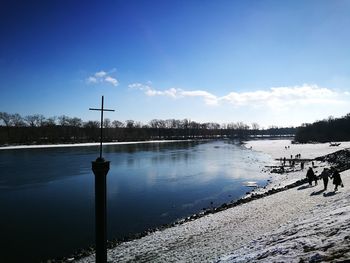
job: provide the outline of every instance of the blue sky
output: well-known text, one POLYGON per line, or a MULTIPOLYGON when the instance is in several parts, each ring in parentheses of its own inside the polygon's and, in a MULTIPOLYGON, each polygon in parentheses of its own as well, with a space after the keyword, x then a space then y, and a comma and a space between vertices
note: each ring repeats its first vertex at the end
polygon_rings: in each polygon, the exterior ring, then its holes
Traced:
POLYGON ((106 106, 117 110, 107 115, 111 119, 125 120, 130 119, 146 122, 152 119, 185 118, 202 122, 211 121, 220 123, 242 121, 248 123, 256 122, 265 127, 270 125, 287 126, 310 122, 330 116, 340 117, 350 112, 350 1, 191 1, 67 1, 18 1, 2 0, 0 6, 0 110, 25 115, 39 113, 49 116, 66 114, 84 119, 98 119, 97 113, 88 111, 89 107, 99 106, 101 94, 105 96, 106 106))

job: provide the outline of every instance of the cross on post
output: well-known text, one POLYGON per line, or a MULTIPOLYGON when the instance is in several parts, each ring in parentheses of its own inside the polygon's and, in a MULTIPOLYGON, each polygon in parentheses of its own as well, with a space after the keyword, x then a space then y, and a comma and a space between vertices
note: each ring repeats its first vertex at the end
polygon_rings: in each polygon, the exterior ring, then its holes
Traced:
POLYGON ((101 123, 100 152, 100 156, 96 160, 92 162, 92 170, 95 176, 95 216, 96 256, 96 263, 107 263, 107 203, 106 194, 107 190, 106 183, 106 177, 110 167, 110 161, 105 161, 102 157, 103 128, 103 115, 104 111, 115 111, 110 109, 104 109, 104 96, 102 96, 102 104, 100 109, 94 108, 90 108, 89 110, 101 111, 101 123))
POLYGON ((89 110, 101 111, 101 119, 100 136, 100 159, 102 159, 102 150, 103 134, 103 115, 104 111, 109 111, 113 112, 116 110, 108 109, 104 109, 104 96, 102 96, 102 98, 101 109, 95 108, 89 108, 89 110))

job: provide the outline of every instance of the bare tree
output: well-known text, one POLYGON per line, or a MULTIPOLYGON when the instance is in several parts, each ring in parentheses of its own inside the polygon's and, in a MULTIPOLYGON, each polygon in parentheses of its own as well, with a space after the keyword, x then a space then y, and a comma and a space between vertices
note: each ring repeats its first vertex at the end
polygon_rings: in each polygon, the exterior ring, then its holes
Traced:
POLYGON ((115 128, 119 128, 126 127, 123 125, 125 124, 117 120, 115 120, 112 122, 112 126, 115 128))
POLYGON ((210 129, 220 129, 220 124, 216 123, 210 123, 209 127, 210 125, 210 129))
POLYGON ((174 119, 168 119, 166 120, 165 121, 165 127, 171 129, 176 128, 176 120, 174 119))
POLYGON ((33 115, 29 115, 24 118, 24 119, 29 126, 32 127, 40 127, 44 125, 45 121, 45 117, 43 115, 39 114, 35 114, 33 115))
POLYGON ((254 122, 251 124, 253 135, 256 136, 260 128, 259 124, 255 122, 254 122))
POLYGON ((66 121, 68 125, 73 127, 78 128, 82 126, 83 122, 80 118, 75 117, 73 118, 68 118, 66 121))
POLYGON ((0 119, 5 125, 7 129, 7 139, 9 143, 11 141, 10 134, 10 126, 14 126, 15 124, 17 125, 21 118, 19 114, 11 114, 4 112, 0 112, 0 119))
POLYGON ((25 118, 25 120, 30 127, 35 127, 36 125, 36 120, 35 115, 27 115, 25 118))
POLYGON ((143 126, 142 122, 138 121, 137 121, 135 122, 134 123, 134 128, 141 128, 143 126))
POLYGON ((254 122, 251 124, 252 130, 257 130, 255 131, 259 130, 260 127, 258 123, 254 122))
POLYGON ((189 128, 189 123, 191 122, 187 119, 184 119, 180 121, 180 128, 185 129, 189 128))
POLYGON ((85 128, 99 128, 100 126, 100 122, 96 121, 88 121, 84 123, 83 126, 85 128))
POLYGON ((5 112, 0 112, 0 120, 4 123, 6 127, 9 127, 11 123, 11 115, 5 112))
POLYGON ((46 119, 44 115, 40 114, 38 115, 39 121, 39 125, 40 127, 44 126, 44 125, 46 121, 46 119))
POLYGON ((126 128, 134 128, 135 121, 131 120, 126 120, 126 126, 125 124, 126 128))
POLYGON ((16 127, 21 127, 25 126, 25 123, 21 115, 17 113, 13 114, 10 115, 11 124, 16 127))
POLYGON ((105 118, 103 122, 104 129, 105 128, 111 128, 112 127, 111 120, 109 118, 105 118))
POLYGON ((191 121, 189 124, 191 129, 199 129, 200 127, 200 123, 194 122, 196 121, 191 121))
POLYGON ((59 125, 64 126, 70 125, 69 124, 69 119, 70 119, 69 117, 65 115, 62 115, 58 117, 58 121, 59 125))
POLYGON ((161 122, 163 121, 158 119, 154 119, 149 122, 149 126, 152 128, 163 128, 161 127, 165 124, 161 122))
POLYGON ((55 116, 51 117, 50 117, 43 122, 42 126, 47 126, 49 127, 56 126, 57 117, 55 116))

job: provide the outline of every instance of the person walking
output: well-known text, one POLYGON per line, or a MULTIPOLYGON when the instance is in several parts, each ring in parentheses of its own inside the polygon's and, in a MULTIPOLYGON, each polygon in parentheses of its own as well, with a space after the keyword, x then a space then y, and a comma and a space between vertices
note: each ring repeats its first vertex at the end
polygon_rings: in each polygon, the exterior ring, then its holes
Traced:
POLYGON ((310 166, 309 168, 306 175, 307 178, 310 186, 312 185, 312 181, 314 180, 315 175, 313 170, 310 166))
POLYGON ((329 175, 329 170, 328 168, 324 168, 321 174, 320 173, 320 177, 323 179, 324 189, 325 190, 327 190, 327 187, 329 179, 330 173, 329 175))
POLYGON ((343 184, 341 179, 340 174, 337 169, 334 169, 332 177, 333 179, 333 183, 335 186, 334 191, 335 193, 338 189, 338 186, 341 185, 342 185, 343 188, 343 184))
POLYGON ((314 173, 313 177, 313 181, 315 181, 315 185, 319 184, 318 183, 318 179, 315 173, 314 173))

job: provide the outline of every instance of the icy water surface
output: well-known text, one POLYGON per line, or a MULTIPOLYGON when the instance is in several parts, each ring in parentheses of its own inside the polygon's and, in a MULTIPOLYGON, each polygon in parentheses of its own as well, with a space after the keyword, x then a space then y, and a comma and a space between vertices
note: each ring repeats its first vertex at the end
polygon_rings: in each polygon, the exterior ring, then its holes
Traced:
MULTIPOLYGON (((219 205, 239 198, 250 190, 243 182, 254 181, 261 185, 266 184, 267 176, 260 172, 263 166, 270 163, 271 159, 266 154, 258 153, 227 141, 211 141, 209 142, 182 142, 118 145, 104 146, 104 158, 112 162, 107 178, 108 222, 108 238, 120 237, 172 222, 178 219, 200 211, 201 209, 219 205)), ((51 258, 66 256, 78 249, 86 247, 94 243, 94 178, 91 168, 91 162, 98 156, 98 146, 84 147, 5 150, 0 151, 0 205, 1 209, 0 222, 1 239, 0 244, 0 262, 37 262, 51 258)))

